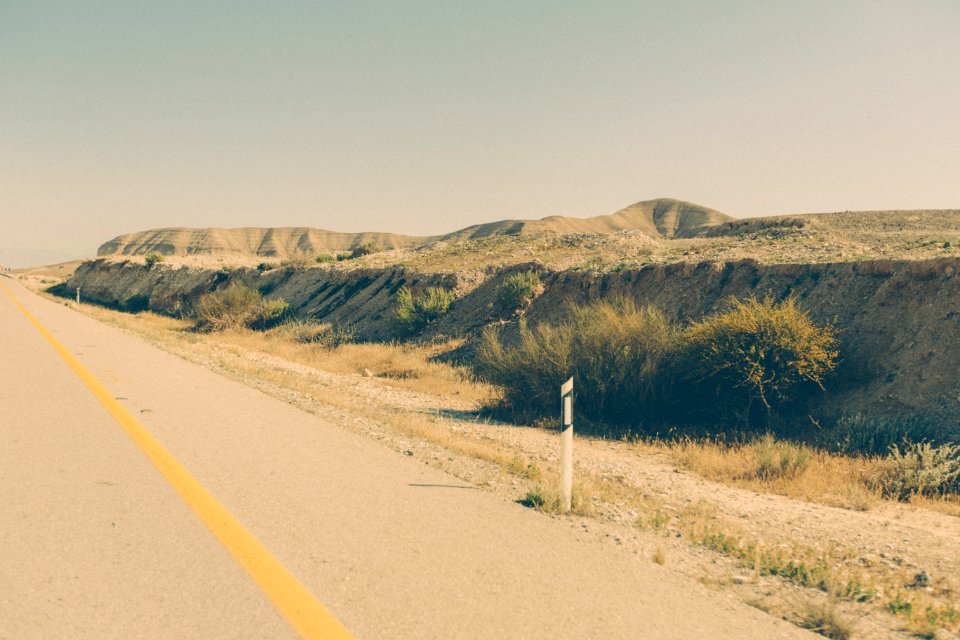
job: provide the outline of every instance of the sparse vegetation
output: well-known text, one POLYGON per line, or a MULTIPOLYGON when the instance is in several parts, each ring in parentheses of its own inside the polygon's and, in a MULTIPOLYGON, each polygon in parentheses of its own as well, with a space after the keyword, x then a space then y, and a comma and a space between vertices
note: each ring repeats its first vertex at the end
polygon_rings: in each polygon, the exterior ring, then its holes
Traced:
POLYGON ((884 496, 904 501, 914 496, 938 497, 950 494, 960 494, 960 446, 949 444, 937 446, 926 442, 892 446, 890 455, 886 459, 875 482, 884 496))
POLYGON ((511 313, 525 309, 531 302, 541 287, 540 274, 534 270, 529 270, 508 277, 501 283, 497 291, 497 308, 502 313, 511 313))
POLYGON ((161 263, 165 261, 165 257, 161 252, 153 251, 146 254, 144 258, 146 266, 149 268, 154 266, 156 264, 161 263))
POLYGON ((447 313, 456 295, 450 290, 439 287, 429 287, 416 294, 408 287, 403 287, 398 292, 396 298, 395 315, 396 323, 402 334, 410 335, 420 331, 447 313))
POLYGON ((835 602, 819 600, 807 603, 798 610, 798 622, 801 627, 833 640, 847 640, 853 637, 855 627, 852 621, 846 616, 840 613, 835 602))
POLYGON ((283 299, 266 299, 255 289, 241 285, 232 284, 227 287, 213 291, 200 297, 192 310, 192 316, 195 322, 194 329, 203 332, 213 332, 231 329, 249 329, 262 330, 278 324, 288 311, 288 304, 283 299))
POLYGON ((280 262, 280 266, 290 268, 296 270, 300 270, 307 269, 315 262, 305 255, 296 255, 284 260, 280 262))
POLYGON ((368 255, 385 251, 385 247, 378 241, 373 241, 364 243, 358 245, 352 249, 349 255, 349 259, 356 259, 368 255))
MULTIPOLYGON (((524 506, 548 513, 562 513, 560 493, 549 485, 538 483, 521 498, 518 502, 524 506)), ((589 515, 592 510, 588 496, 585 494, 583 486, 575 483, 572 496, 570 513, 577 515, 589 515)))
POLYGON ((733 420, 745 426, 769 425, 772 413, 806 398, 811 390, 823 390, 825 380, 838 364, 838 342, 836 330, 831 325, 818 326, 796 304, 792 297, 780 302, 750 298, 733 302, 732 309, 691 324, 683 333, 682 377, 686 383, 684 387, 692 396, 679 398, 690 408, 689 397, 699 398, 697 405, 714 416, 719 412, 728 421, 733 420))
POLYGON ((868 415, 858 414, 841 417, 823 439, 826 446, 834 450, 851 455, 867 455, 884 456, 890 453, 893 447, 916 442, 929 441, 934 439, 933 430, 927 422, 916 416, 894 415, 890 416, 868 415))
POLYGON ((663 381, 659 374, 661 362, 675 350, 677 331, 664 315, 653 309, 640 307, 628 299, 573 307, 566 322, 556 326, 540 325, 531 329, 524 320, 520 322, 518 340, 512 345, 504 345, 494 328, 485 330, 477 354, 477 371, 481 377, 503 388, 503 406, 520 416, 553 415, 557 406, 557 384, 571 375, 576 379, 577 413, 592 420, 622 422, 638 421, 650 415, 651 408, 657 406, 663 381))
POLYGON ((355 331, 352 327, 348 326, 297 320, 289 320, 276 327, 273 332, 280 337, 301 344, 318 345, 328 349, 334 349, 342 345, 352 343, 355 337, 355 331))
POLYGON ((328 263, 335 262, 337 258, 334 254, 328 253, 323 253, 317 255, 315 259, 316 263, 328 263))

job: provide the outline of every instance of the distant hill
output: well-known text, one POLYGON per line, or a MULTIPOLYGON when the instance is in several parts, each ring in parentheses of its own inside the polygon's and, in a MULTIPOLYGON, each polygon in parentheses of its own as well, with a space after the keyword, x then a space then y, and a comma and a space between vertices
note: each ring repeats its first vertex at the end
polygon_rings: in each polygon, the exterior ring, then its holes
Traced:
POLYGON ((380 232, 344 233, 304 227, 284 228, 252 228, 219 229, 163 228, 121 235, 103 244, 98 250, 98 256, 121 255, 141 255, 154 251, 169 255, 241 255, 285 258, 295 255, 350 250, 362 244, 375 242, 388 249, 413 247, 437 240, 452 242, 494 236, 531 234, 544 232, 562 234, 587 233, 611 233, 622 230, 638 231, 656 238, 688 238, 702 235, 712 228, 734 219, 730 216, 702 206, 671 199, 658 199, 634 204, 613 214, 587 218, 552 216, 538 220, 507 220, 471 226, 442 236, 419 237, 380 232))
POLYGON ((349 250, 362 244, 376 242, 387 248, 399 248, 419 245, 425 242, 424 238, 387 233, 342 233, 302 227, 270 228, 163 228, 121 235, 105 243, 98 248, 97 256, 122 255, 141 255, 155 251, 168 255, 240 255, 285 258, 295 255, 349 250))
POLYGON ((552 216, 537 220, 507 220, 472 226, 446 235, 442 239, 452 241, 502 235, 517 235, 547 232, 562 234, 587 233, 611 233, 622 230, 640 231, 654 238, 688 238, 702 235, 707 229, 735 219, 730 216, 702 206, 672 199, 661 198, 637 203, 612 214, 586 218, 552 216))

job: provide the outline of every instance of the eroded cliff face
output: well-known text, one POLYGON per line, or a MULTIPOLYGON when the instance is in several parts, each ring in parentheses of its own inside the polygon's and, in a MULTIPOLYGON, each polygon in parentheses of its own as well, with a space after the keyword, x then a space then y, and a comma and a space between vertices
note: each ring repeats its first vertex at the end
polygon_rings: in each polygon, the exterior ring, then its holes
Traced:
MULTIPOLYGON (((831 322, 841 329, 843 367, 817 411, 827 417, 858 412, 919 413, 942 418, 943 430, 960 437, 960 257, 918 261, 880 261, 763 266, 751 260, 728 263, 680 263, 605 274, 543 271, 544 290, 525 315, 531 323, 561 319, 569 304, 622 295, 656 307, 679 321, 694 320, 724 308, 731 298, 794 296, 817 322, 831 322)), ((294 316, 353 326, 361 339, 389 340, 395 293, 402 287, 441 286, 457 290, 459 297, 448 315, 430 327, 428 336, 475 336, 483 326, 498 321, 493 306, 498 285, 506 277, 530 265, 481 274, 420 274, 398 269, 344 271, 321 268, 300 269, 280 268, 272 271, 178 268, 99 260, 83 264, 64 287, 69 292, 80 286, 84 298, 128 309, 148 309, 173 315, 188 309, 200 294, 239 281, 289 301, 294 316)))

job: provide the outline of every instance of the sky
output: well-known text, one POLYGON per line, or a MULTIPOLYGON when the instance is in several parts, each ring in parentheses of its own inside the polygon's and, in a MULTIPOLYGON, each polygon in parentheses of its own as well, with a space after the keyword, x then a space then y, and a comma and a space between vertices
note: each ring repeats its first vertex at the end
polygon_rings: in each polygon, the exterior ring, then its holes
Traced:
POLYGON ((378 230, 430 235, 496 219, 609 214, 637 201, 666 196, 691 201, 737 216, 848 210, 960 208, 960 3, 955 0, 590 1, 347 2, 185 2, 0 0, 0 265, 28 266, 93 255, 99 244, 121 233, 166 226, 309 226, 341 231, 378 230))

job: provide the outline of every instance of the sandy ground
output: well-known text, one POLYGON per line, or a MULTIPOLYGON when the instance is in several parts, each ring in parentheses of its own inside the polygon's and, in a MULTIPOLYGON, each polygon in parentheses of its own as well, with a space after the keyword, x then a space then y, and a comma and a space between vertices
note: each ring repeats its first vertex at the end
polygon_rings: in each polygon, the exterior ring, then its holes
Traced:
MULTIPOLYGON (((838 508, 718 484, 681 470, 664 455, 625 442, 578 437, 576 447, 577 473, 612 479, 661 503, 669 514, 702 505, 716 511, 716 517, 732 523, 746 534, 774 544, 798 546, 889 578, 881 588, 902 589, 915 574, 926 573, 932 585, 952 584, 960 568, 956 549, 960 540, 960 518, 933 511, 888 502, 864 512, 838 508)), ((475 420, 471 402, 390 387, 376 378, 328 373, 267 354, 226 346, 204 351, 194 345, 176 350, 180 355, 199 361, 310 412, 321 414, 340 425, 474 484, 509 501, 519 499, 533 483, 504 472, 498 465, 454 453, 437 444, 398 432, 380 420, 349 408, 352 402, 403 415, 440 416, 450 431, 476 441, 497 443, 548 468, 555 466, 559 451, 555 431, 475 420), (309 392, 298 391, 264 378, 291 376, 309 385, 309 392), (351 403, 340 403, 337 398, 351 398, 351 403)), ((826 599, 815 590, 797 588, 775 577, 755 577, 749 568, 691 544, 670 528, 654 534, 636 525, 639 513, 627 506, 596 500, 591 517, 550 516, 580 537, 631 553, 638 558, 651 558, 659 548, 666 549, 670 570, 734 596, 744 602, 791 618, 804 601, 826 599)), ((837 606, 861 638, 911 637, 901 621, 876 607, 849 603, 837 606)), ((941 629, 940 638, 957 637, 941 629)))
MULTIPOLYGON (((4 283, 224 505, 360 638, 502 637, 751 638, 805 637, 809 634, 651 562, 647 557, 580 532, 571 520, 551 520, 422 462, 419 451, 406 455, 170 354, 58 304, 40 299, 5 278, 4 283)), ((231 561, 22 316, 4 296, 0 299, 2 412, 0 490, 4 562, 0 567, 0 638, 286 637, 288 629, 252 584, 231 561)))

